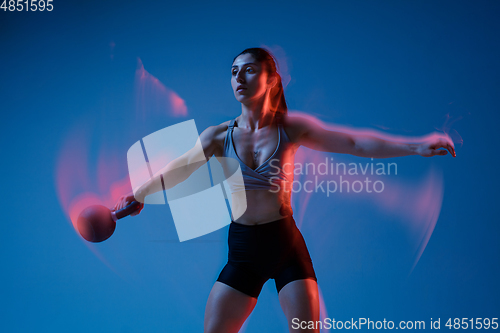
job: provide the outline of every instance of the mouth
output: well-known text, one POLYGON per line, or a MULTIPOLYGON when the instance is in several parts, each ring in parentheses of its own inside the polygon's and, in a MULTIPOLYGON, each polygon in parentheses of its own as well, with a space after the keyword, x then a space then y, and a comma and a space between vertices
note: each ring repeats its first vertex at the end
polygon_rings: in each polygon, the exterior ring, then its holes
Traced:
POLYGON ((244 87, 238 86, 236 90, 236 91, 240 91, 245 90, 247 89, 244 87))

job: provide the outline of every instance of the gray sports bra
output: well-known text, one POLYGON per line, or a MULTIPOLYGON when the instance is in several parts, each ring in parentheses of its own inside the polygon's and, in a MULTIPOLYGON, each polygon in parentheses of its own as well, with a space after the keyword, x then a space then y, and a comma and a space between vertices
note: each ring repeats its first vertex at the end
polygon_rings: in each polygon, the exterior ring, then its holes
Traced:
POLYGON ((232 119, 228 128, 224 144, 224 152, 223 156, 233 158, 239 162, 244 182, 244 186, 239 186, 236 184, 232 190, 234 192, 246 190, 272 190, 276 191, 280 188, 275 185, 279 185, 281 188, 289 186, 289 184, 283 184, 283 182, 293 182, 293 174, 287 174, 282 170, 280 162, 286 147, 286 143, 290 143, 290 140, 283 128, 282 124, 278 122, 278 134, 279 138, 277 147, 273 154, 262 164, 255 169, 252 169, 245 164, 238 156, 235 149, 233 139, 233 132, 235 124, 235 119, 232 119))

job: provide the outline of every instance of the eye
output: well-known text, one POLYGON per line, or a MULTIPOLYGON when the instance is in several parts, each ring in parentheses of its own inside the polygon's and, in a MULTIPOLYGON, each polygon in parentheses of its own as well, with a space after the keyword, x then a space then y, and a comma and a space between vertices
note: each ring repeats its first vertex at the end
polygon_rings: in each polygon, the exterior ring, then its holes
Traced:
POLYGON ((253 68, 249 67, 248 69, 247 67, 247 71, 252 72, 254 71, 253 68))
POLYGON ((237 71, 236 70, 232 70, 232 75, 236 75, 237 71))

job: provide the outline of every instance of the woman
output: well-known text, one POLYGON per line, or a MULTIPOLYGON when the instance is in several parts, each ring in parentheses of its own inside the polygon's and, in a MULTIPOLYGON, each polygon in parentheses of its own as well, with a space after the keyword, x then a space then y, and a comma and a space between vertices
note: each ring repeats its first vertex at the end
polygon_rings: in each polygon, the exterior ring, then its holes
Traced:
MULTIPOLYGON (((319 321, 319 306, 317 282, 312 263, 304 240, 293 219, 290 187, 292 183, 294 154, 301 145, 317 150, 377 158, 383 158, 418 154, 424 156, 444 155, 448 152, 438 148, 446 148, 455 157, 452 141, 446 136, 433 135, 422 138, 421 143, 414 144, 353 132, 346 132, 326 130, 308 118, 288 116, 281 78, 276 69, 275 61, 271 54, 262 48, 249 48, 234 58, 231 69, 231 83, 235 97, 242 104, 242 113, 234 119, 206 129, 200 136, 205 162, 212 157, 231 157, 239 162, 243 176, 247 208, 232 221, 229 230, 229 249, 228 262, 221 272, 211 291, 207 302, 205 316, 205 332, 237 332, 255 307, 258 296, 264 283, 271 278, 275 280, 280 303, 289 323, 290 332, 320 332, 316 330, 292 330, 292 319, 297 318, 301 321, 319 321)), ((172 162, 161 172, 166 189, 184 180, 203 163, 193 163, 200 160, 193 149, 172 162)), ((135 192, 135 198, 143 203, 146 195, 163 189, 157 176, 135 192)), ((133 194, 120 198, 114 209, 120 209, 135 199, 133 194)))

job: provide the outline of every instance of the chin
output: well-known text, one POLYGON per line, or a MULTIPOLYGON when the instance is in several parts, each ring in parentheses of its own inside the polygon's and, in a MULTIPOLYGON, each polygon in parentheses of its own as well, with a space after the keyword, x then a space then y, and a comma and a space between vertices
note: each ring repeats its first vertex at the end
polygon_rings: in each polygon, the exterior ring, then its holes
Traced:
POLYGON ((236 100, 239 102, 243 102, 248 100, 248 96, 235 95, 236 100))

